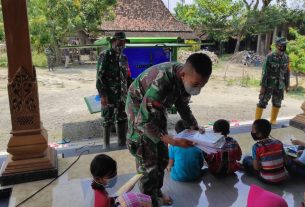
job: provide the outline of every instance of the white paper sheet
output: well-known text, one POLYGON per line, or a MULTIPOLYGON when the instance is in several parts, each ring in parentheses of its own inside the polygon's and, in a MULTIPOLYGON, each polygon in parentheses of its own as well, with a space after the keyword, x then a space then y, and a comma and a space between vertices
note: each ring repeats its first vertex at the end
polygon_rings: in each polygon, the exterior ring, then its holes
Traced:
POLYGON ((183 138, 191 141, 197 144, 195 146, 201 149, 205 152, 209 154, 211 153, 215 153, 220 150, 223 146, 225 142, 225 138, 220 134, 219 133, 215 133, 207 132, 203 134, 198 131, 192 130, 187 129, 176 135, 175 134, 175 138, 183 138))

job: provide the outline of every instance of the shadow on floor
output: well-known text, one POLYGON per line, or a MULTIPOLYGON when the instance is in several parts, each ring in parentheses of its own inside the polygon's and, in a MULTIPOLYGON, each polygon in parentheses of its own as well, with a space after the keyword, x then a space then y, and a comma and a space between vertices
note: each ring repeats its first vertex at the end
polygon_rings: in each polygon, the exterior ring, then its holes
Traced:
POLYGON ((248 194, 250 187, 253 184, 257 185, 267 190, 275 193, 283 197, 287 202, 289 207, 299 207, 303 199, 305 188, 305 180, 292 179, 281 185, 267 185, 250 176, 240 172, 238 172, 234 175, 221 178, 213 176, 211 173, 205 172, 201 180, 197 182, 185 183, 173 181, 167 173, 164 184, 163 191, 169 194, 173 198, 174 202, 173 206, 178 207, 182 207, 186 206, 193 207, 201 206, 212 207, 226 207, 230 206, 237 207, 246 206, 248 194))
MULTIPOLYGON (((305 180, 301 180, 293 179, 288 181, 282 185, 267 185, 248 175, 238 172, 234 175, 220 178, 212 175, 205 168, 202 178, 196 182, 176 182, 171 179, 168 173, 165 174, 164 184, 162 190, 165 193, 171 196, 174 200, 173 207, 203 207, 201 206, 210 207, 239 207, 246 206, 249 189, 250 189, 250 185, 255 184, 267 190, 275 193, 283 197, 287 202, 289 207, 299 207, 303 200, 303 196, 305 189, 305 180)), ((127 174, 118 176, 118 181, 115 187, 111 189, 107 189, 110 195, 116 192, 116 190, 130 179, 135 174, 127 174)), ((91 184, 92 179, 84 179, 82 182, 82 187, 85 196, 91 184)), ((138 186, 136 185, 132 192, 139 192, 138 186)))
POLYGON ((96 119, 96 120, 80 122, 66 123, 63 124, 62 129, 62 134, 63 138, 69 139, 72 141, 70 142, 77 141, 78 141, 86 139, 97 138, 102 136, 102 129, 100 121, 100 119, 96 119))

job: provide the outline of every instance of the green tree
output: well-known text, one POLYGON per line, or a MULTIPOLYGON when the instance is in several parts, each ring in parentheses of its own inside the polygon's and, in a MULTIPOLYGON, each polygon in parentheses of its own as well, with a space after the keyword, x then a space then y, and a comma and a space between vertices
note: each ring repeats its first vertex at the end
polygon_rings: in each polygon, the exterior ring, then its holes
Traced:
POLYGON ((305 74, 305 35, 300 35, 297 31, 296 29, 290 28, 289 30, 290 36, 291 34, 294 38, 294 40, 290 40, 287 46, 287 52, 289 56, 290 61, 290 65, 292 72, 294 72, 296 76, 296 86, 298 86, 298 74, 303 73, 301 74, 305 74))
POLYGON ((241 18, 236 20, 237 24, 237 27, 235 28, 237 39, 236 47, 235 48, 234 52, 238 52, 239 51, 240 41, 246 36, 251 36, 251 35, 259 33, 258 36, 258 42, 260 42, 261 35, 260 34, 257 29, 259 25, 262 25, 267 28, 265 24, 261 24, 259 21, 268 7, 272 0, 265 0, 259 1, 261 0, 252 0, 250 4, 248 0, 243 0, 244 7, 246 9, 242 10, 242 14, 241 12, 241 18), (260 2, 261 4, 261 8, 259 8, 260 2))
POLYGON ((179 4, 175 10, 177 18, 181 20, 189 25, 194 29, 201 32, 208 33, 210 38, 220 43, 220 52, 221 50, 222 42, 227 41, 234 33, 234 25, 240 17, 240 15, 243 5, 242 1, 226 0, 196 0, 194 5, 185 5, 179 4))
POLYGON ((113 17, 112 9, 116 1, 114 0, 31 0, 28 4, 28 8, 30 28, 31 40, 35 50, 42 52, 46 45, 50 44, 59 55, 59 46, 67 43, 67 39, 71 34, 75 34, 79 30, 84 30, 92 35, 97 35, 102 21, 109 17, 113 17))
POLYGON ((206 30, 213 39, 219 42, 227 41, 233 32, 232 27, 233 20, 238 18, 243 5, 241 1, 225 0, 196 0, 197 6, 198 4, 198 9, 200 13, 201 19, 206 27, 206 30))
POLYGON ((188 5, 183 5, 182 3, 178 3, 174 10, 175 10, 176 18, 181 21, 187 24, 191 27, 196 30, 196 29, 204 26, 200 16, 199 13, 198 7, 194 4, 188 5))
POLYGON ((2 10, 2 6, 0 3, 0 42, 4 42, 4 37, 5 39, 4 32, 3 17, 2 10))

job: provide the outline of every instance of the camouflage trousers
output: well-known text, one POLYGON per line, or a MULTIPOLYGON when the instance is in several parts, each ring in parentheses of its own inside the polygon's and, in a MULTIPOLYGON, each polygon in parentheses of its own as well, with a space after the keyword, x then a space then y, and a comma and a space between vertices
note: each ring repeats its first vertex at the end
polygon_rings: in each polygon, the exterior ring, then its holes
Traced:
POLYGON ((48 68, 50 71, 52 69, 53 71, 54 65, 54 61, 55 63, 54 57, 51 56, 47 56, 47 60, 48 68))
POLYGON ((125 103, 123 102, 121 102, 116 106, 112 104, 108 104, 108 106, 107 107, 103 107, 101 111, 102 121, 103 128, 104 127, 112 126, 114 123, 114 122, 118 123, 127 122, 127 115, 125 111, 125 103))
POLYGON ((160 141, 160 142, 156 144, 150 140, 150 139, 143 135, 141 135, 138 141, 127 140, 127 146, 129 150, 136 160, 137 172, 143 174, 144 176, 139 183, 139 188, 141 192, 147 195, 151 195, 153 206, 158 207, 159 203, 158 201, 162 196, 161 188, 163 187, 164 171, 168 163, 168 147, 164 143, 160 141))
POLYGON ((271 98, 272 96, 272 102, 273 106, 279 108, 281 107, 281 103, 284 98, 284 90, 282 89, 278 89, 266 88, 264 92, 259 94, 259 103, 256 105, 261 108, 266 108, 266 105, 267 107, 269 101, 271 98))

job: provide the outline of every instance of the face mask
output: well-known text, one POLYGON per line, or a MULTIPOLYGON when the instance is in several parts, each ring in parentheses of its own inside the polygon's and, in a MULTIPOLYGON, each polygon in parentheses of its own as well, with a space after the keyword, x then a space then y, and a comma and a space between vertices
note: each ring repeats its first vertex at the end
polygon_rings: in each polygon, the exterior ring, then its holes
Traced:
POLYGON ((285 45, 278 47, 278 50, 282 53, 286 51, 286 45, 285 45))
POLYGON ((196 96, 194 95, 196 95, 200 94, 201 88, 202 87, 193 87, 186 84, 184 84, 185 89, 188 94, 196 96))
POLYGON ((107 184, 103 187, 107 188, 111 188, 114 187, 117 181, 117 176, 114 177, 108 180, 107 184))
POLYGON ((114 47, 114 49, 116 52, 116 53, 120 54, 122 52, 124 47, 122 46, 117 45, 117 46, 114 47))
POLYGON ((255 133, 251 132, 251 134, 252 138, 256 141, 259 140, 259 136, 258 138, 257 133, 255 133))
POLYGON ((286 50, 286 46, 284 46, 279 49, 281 52, 285 52, 286 50))

